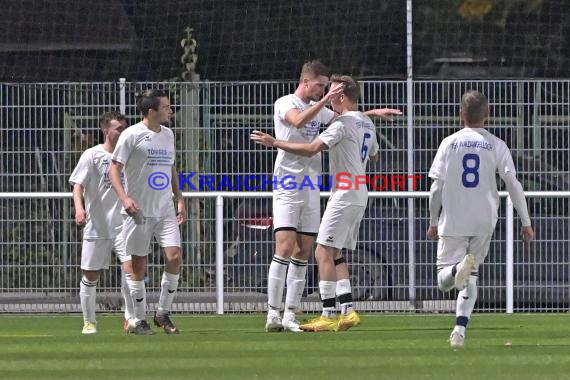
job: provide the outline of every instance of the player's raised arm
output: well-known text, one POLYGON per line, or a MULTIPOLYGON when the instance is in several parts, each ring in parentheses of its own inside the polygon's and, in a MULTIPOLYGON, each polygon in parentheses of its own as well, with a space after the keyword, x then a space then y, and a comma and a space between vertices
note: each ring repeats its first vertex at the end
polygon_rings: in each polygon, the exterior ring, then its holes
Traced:
POLYGON ((374 116, 379 117, 383 119, 389 121, 394 120, 390 117, 393 116, 400 116, 404 114, 400 111, 401 110, 390 108, 382 108, 380 109, 373 109, 363 112, 365 115, 369 117, 374 116))
POLYGON ((304 127, 307 123, 314 119, 321 110, 329 103, 332 98, 341 94, 343 90, 342 86, 337 84, 337 85, 331 87, 328 93, 319 100, 303 111, 299 111, 298 109, 292 109, 288 111, 285 115, 285 121, 296 128, 300 128, 304 127))

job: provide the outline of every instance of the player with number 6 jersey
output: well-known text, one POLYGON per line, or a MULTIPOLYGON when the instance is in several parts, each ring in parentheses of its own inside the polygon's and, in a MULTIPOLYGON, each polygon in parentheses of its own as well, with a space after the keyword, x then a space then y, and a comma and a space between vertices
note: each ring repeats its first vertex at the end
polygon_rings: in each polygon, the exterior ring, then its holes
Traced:
MULTIPOLYGON (((288 185, 273 188, 273 223, 275 238, 275 253, 269 268, 267 289, 268 301, 268 310, 265 331, 282 331, 301 332, 295 314, 300 308, 301 297, 305 286, 308 259, 312 251, 319 226, 320 210, 320 197, 319 190, 306 186, 302 188, 295 188, 295 184, 302 183, 305 178, 310 178, 311 182, 316 185, 321 171, 321 159, 320 152, 308 157, 279 149, 275 163, 274 174, 279 183, 288 185), (282 299, 285 282, 288 286, 285 298, 285 311, 281 320, 282 299)), ((302 69, 299 84, 294 93, 279 98, 275 103, 274 112, 275 134, 277 139, 294 143, 312 143, 317 137, 321 128, 332 122, 338 114, 326 107, 332 98, 340 93, 341 88, 331 88, 325 95, 325 89, 329 82, 330 70, 317 59, 305 63, 302 69)), ((365 115, 387 118, 393 115, 402 115, 400 110, 388 108, 366 110, 365 115)), ((339 297, 351 291, 348 277, 338 282, 339 297)), ((337 266, 339 273, 348 273, 346 262, 339 262, 337 266)))
MULTIPOLYGON (((322 316, 299 327, 305 331, 327 331, 346 330, 360 323, 360 318, 354 309, 347 265, 341 254, 341 248, 355 249, 359 227, 367 204, 368 194, 366 186, 357 186, 342 187, 336 182, 318 230, 316 254, 320 279, 319 286, 323 307, 322 316), (336 298, 337 294, 341 309, 341 316, 336 319, 336 298)), ((303 157, 313 157, 325 149, 329 150, 331 174, 335 177, 340 172, 347 172, 355 176, 364 176, 369 157, 377 157, 378 147, 374 124, 367 116, 357 110, 357 103, 360 92, 359 84, 349 76, 334 76, 330 77, 332 83, 330 101, 334 111, 341 114, 326 130, 310 143, 301 143, 275 139, 270 135, 257 131, 252 132, 251 139, 266 146, 275 147, 303 157)))
POLYGON ((477 91, 467 91, 462 98, 460 115, 465 127, 444 139, 440 145, 429 172, 432 181, 429 204, 430 214, 430 225, 427 232, 427 238, 434 240, 439 239, 437 252, 438 286, 443 292, 455 288, 459 290, 456 307, 456 324, 449 339, 451 347, 463 347, 466 328, 477 298, 477 287, 478 267, 485 259, 489 250, 491 238, 498 219, 499 197, 496 179, 497 172, 505 184, 522 223, 521 235, 524 241, 530 241, 534 236, 522 186, 516 178, 516 172, 509 148, 506 143, 485 129, 484 125, 489 113, 488 102, 484 95, 477 91))

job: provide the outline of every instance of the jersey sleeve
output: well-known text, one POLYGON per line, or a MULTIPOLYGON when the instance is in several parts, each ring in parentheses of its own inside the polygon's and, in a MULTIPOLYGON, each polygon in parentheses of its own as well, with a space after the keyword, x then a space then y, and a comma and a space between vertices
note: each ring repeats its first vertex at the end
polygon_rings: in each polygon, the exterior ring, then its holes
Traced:
POLYGON ((289 97, 284 97, 277 100, 274 105, 276 114, 280 120, 285 121, 285 116, 289 111, 293 109, 297 109, 297 108, 294 103, 293 103, 289 97))
POLYGON ((80 184, 84 187, 86 187, 89 181, 89 178, 93 176, 90 175, 93 165, 93 159, 91 154, 89 151, 85 151, 81 156, 77 164, 69 178, 69 182, 72 186, 76 184, 80 184))
POLYGON ((430 168, 428 175, 431 178, 437 179, 444 180, 446 172, 445 159, 447 147, 448 145, 446 140, 444 139, 440 145, 430 168))
POLYGON ((505 143, 501 141, 500 147, 497 153, 498 155, 498 160, 497 167, 500 177, 504 178, 507 173, 511 173, 516 176, 516 171, 510 150, 505 143))
POLYGON ((120 135, 113 153, 112 160, 120 163, 124 165, 126 164, 135 146, 135 135, 125 132, 120 135))
POLYGON ((514 206, 520 218, 521 218, 522 226, 530 226, 531 222, 528 211, 525 195, 522 186, 513 173, 508 172, 503 178, 510 196, 512 200, 514 206))
POLYGON ((345 136, 346 130, 341 122, 336 121, 332 124, 324 131, 319 135, 319 139, 322 141, 330 148, 336 145, 345 136))
POLYGON ((379 149, 379 145, 376 134, 377 133, 373 133, 372 136, 372 144, 370 145, 369 156, 374 156, 378 153, 379 149))
POLYGON ((174 166, 176 163, 176 136, 173 130, 167 127, 162 127, 166 129, 167 129, 172 139, 172 147, 174 154, 173 152, 172 159, 172 165, 174 166))

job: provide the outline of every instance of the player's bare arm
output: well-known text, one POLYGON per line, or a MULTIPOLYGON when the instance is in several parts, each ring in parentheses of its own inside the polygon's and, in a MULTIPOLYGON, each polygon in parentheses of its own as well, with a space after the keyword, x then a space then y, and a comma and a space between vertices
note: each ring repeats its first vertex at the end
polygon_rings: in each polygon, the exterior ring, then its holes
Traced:
POLYGON ((311 157, 323 150, 327 150, 327 145, 322 140, 318 138, 309 143, 294 143, 281 140, 277 140, 270 135, 262 132, 254 130, 250 136, 250 139, 259 144, 269 147, 275 147, 300 156, 311 157))
POLYGON ((399 116, 403 115, 402 111, 398 110, 399 109, 387 108, 383 108, 379 109, 373 109, 363 112, 365 115, 369 117, 374 116, 379 117, 383 119, 389 121, 394 120, 390 117, 393 116, 399 116))
POLYGON ((181 191, 179 186, 178 173, 173 165, 171 176, 171 184, 177 210, 176 216, 177 218, 178 224, 182 224, 186 219, 186 211, 185 202, 181 191))
POLYGON ((83 199, 83 195, 84 189, 82 185, 76 182, 73 187, 73 198, 75 209, 75 219, 76 223, 80 228, 86 225, 87 219, 87 215, 86 211, 84 207, 83 199))
POLYGON ((523 187, 512 172, 508 172, 501 176, 505 184, 508 192, 515 208, 522 222, 521 237, 523 241, 528 242, 534 238, 534 234, 526 203, 523 187))
POLYGON ((430 224, 427 231, 427 238, 431 240, 437 240, 439 236, 438 233, 438 225, 439 215, 441 210, 442 204, 442 191, 443 185, 442 181, 438 179, 434 179, 430 188, 429 206, 430 216, 430 224))
POLYGON ((328 93, 322 98, 311 106, 303 111, 299 111, 298 109, 292 109, 288 111, 285 115, 285 121, 291 125, 297 128, 301 128, 305 126, 309 121, 313 120, 320 111, 323 108, 329 103, 332 98, 341 94, 343 90, 342 85, 335 85, 337 86, 332 86, 328 93))
POLYGON ((109 170, 109 178, 114 189, 121 203, 125 210, 130 216, 134 216, 138 212, 139 208, 136 202, 131 198, 126 193, 121 180, 121 173, 123 169, 123 164, 113 160, 111 166, 109 170))

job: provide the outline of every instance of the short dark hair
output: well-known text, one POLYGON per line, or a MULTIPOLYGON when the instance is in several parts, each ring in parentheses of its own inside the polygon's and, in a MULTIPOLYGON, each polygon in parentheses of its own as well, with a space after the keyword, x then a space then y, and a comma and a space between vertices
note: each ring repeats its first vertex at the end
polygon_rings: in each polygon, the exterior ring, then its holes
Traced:
POLYGON ((321 76, 325 76, 329 78, 331 74, 329 68, 318 60, 312 60, 304 63, 301 72, 301 80, 306 74, 310 75, 314 77, 321 76))
POLYGON ((103 114, 100 119, 100 124, 101 130, 108 128, 111 121, 114 120, 121 121, 126 120, 126 119, 125 115, 124 115, 119 112, 115 111, 111 111, 103 114))
POLYGON ((358 81, 347 75, 333 74, 330 80, 333 83, 342 83, 344 88, 343 92, 346 97, 353 103, 357 103, 360 96, 360 87, 358 81))
POLYGON ((478 91, 474 90, 470 90, 463 94, 461 101, 461 108, 464 113, 465 121, 468 123, 477 123, 482 121, 486 118, 488 110, 488 102, 486 98, 483 94, 478 91))
POLYGON ((144 117, 148 116, 149 111, 152 110, 158 111, 160 104, 160 98, 164 97, 168 98, 168 95, 165 91, 157 89, 148 89, 138 96, 137 103, 137 107, 144 117))

